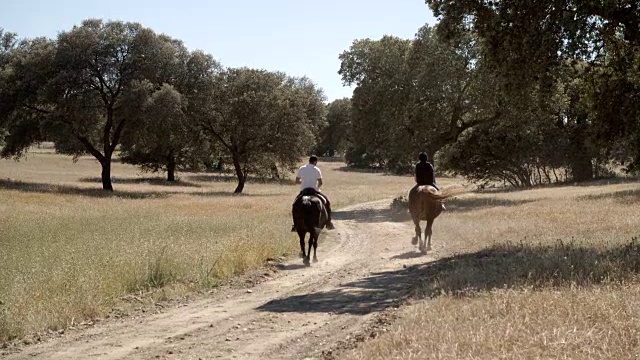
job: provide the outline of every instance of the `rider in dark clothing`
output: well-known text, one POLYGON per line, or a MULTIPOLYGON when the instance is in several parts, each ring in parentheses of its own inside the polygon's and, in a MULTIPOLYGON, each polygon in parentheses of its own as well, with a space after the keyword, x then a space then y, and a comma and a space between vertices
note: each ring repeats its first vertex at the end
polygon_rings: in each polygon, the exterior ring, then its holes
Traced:
MULTIPOLYGON (((432 186, 439 191, 439 189, 436 184, 434 172, 434 168, 432 164, 428 162, 428 156, 424 153, 419 153, 419 161, 415 167, 415 178, 416 184, 411 190, 409 194, 410 202, 413 197, 417 196, 418 192, 417 191, 419 186, 423 186, 428 185, 432 186)), ((446 207, 442 203, 442 209, 446 211, 446 207)))
POLYGON ((416 164, 415 169, 415 178, 417 185, 415 186, 420 186, 429 185, 435 187, 438 191, 439 189, 436 184, 434 173, 434 169, 432 164, 428 162, 427 154, 423 153, 419 153, 419 159, 420 161, 416 164))

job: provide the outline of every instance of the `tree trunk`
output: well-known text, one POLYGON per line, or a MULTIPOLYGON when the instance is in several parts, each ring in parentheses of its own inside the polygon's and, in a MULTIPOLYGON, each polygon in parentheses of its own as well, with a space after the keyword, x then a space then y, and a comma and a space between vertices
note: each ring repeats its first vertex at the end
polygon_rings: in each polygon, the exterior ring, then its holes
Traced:
POLYGON ((112 191, 113 191, 113 188, 111 178, 111 158, 109 157, 110 158, 106 158, 101 162, 102 170, 101 177, 103 186, 103 190, 112 191))
POLYGON ((243 170, 240 162, 239 157, 237 154, 233 154, 233 160, 234 166, 238 180, 238 184, 235 190, 234 189, 234 193, 238 194, 242 193, 243 190, 245 185, 246 179, 246 174, 243 170))
POLYGON ((593 179, 593 171, 590 156, 578 155, 571 159, 571 165, 570 163, 573 181, 579 182, 588 181, 593 179))
POLYGON ((573 181, 579 182, 591 180, 593 178, 592 159, 586 144, 587 132, 587 127, 585 117, 578 117, 576 120, 576 127, 571 131, 569 139, 570 145, 569 165, 571 170, 573 181))
POLYGON ((167 168, 167 181, 172 182, 176 181, 175 180, 175 173, 176 165, 175 160, 173 156, 170 156, 168 161, 167 168))
POLYGON ((536 165, 536 169, 538 176, 538 185, 542 185, 543 184, 542 175, 541 171, 540 166, 536 165))
POLYGON ((552 180, 549 173, 548 168, 547 170, 546 166, 543 166, 543 172, 547 181, 548 184, 552 184, 552 180))

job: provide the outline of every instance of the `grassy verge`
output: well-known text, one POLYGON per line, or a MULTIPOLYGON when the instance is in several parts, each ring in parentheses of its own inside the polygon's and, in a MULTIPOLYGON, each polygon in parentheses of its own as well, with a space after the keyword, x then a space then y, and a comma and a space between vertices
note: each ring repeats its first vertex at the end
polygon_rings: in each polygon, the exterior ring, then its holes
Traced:
MULTIPOLYGON (((19 162, 0 161, 0 297, 0 342, 47 329, 59 329, 92 318, 101 318, 128 293, 153 291, 153 301, 180 296, 214 286, 221 280, 264 265, 265 259, 295 252, 298 246, 295 234, 290 233, 290 204, 298 189, 291 181, 280 184, 248 184, 244 195, 233 197, 234 181, 214 174, 182 174, 177 184, 169 185, 161 179, 142 174, 129 165, 113 164, 115 194, 106 194, 100 190, 99 166, 93 159, 84 157, 75 164, 69 158, 41 150, 19 162)), ((411 178, 341 171, 341 163, 321 164, 327 185, 325 191, 331 198, 335 208, 357 203, 392 197, 411 187, 411 178)))
POLYGON ((404 276, 418 283, 412 304, 400 310, 400 319, 381 336, 343 355, 349 359, 520 359, 555 358, 569 359, 634 358, 640 354, 640 311, 636 305, 640 299, 640 190, 637 183, 592 186, 571 186, 504 193, 476 194, 451 201, 450 212, 436 222, 434 233, 440 243, 446 242, 446 250, 442 258, 394 276, 404 276))

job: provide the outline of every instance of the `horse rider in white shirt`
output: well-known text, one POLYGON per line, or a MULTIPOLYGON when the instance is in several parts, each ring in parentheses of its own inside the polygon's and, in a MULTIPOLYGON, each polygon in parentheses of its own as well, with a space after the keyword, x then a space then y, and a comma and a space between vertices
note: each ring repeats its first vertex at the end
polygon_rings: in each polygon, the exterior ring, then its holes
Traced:
MULTIPOLYGON (((317 166, 318 158, 312 155, 309 159, 309 163, 303 166, 298 170, 296 178, 296 184, 301 184, 301 191, 293 202, 297 201, 299 197, 306 195, 314 195, 319 197, 323 202, 327 211, 328 218, 327 221, 326 228, 330 230, 335 229, 331 219, 331 207, 330 202, 326 195, 320 191, 323 184, 323 180, 321 171, 317 166)), ((292 232, 295 232, 295 226, 292 226, 292 232)))

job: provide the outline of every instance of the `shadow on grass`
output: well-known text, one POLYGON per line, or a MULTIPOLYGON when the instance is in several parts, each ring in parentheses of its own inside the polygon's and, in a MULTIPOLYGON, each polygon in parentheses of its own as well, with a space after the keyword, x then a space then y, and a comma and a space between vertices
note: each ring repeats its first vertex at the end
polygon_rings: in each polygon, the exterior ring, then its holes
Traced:
MULTIPOLYGON (((226 173, 218 173, 214 174, 203 174, 184 176, 191 181, 200 182, 218 182, 233 183, 237 183, 237 178, 235 175, 226 173)), ((250 178, 247 180, 247 184, 268 184, 291 185, 295 185, 295 181, 291 179, 264 179, 250 178)))
POLYGON ((414 269, 422 280, 419 293, 431 297, 445 293, 463 296, 477 292, 503 288, 531 287, 533 288, 558 287, 570 285, 585 286, 608 282, 616 283, 633 278, 640 273, 640 244, 634 237, 629 243, 606 249, 600 249, 559 241, 552 245, 510 244, 496 245, 478 252, 453 256, 419 266, 414 269))
POLYGON ((238 194, 233 193, 233 191, 208 191, 204 192, 199 192, 179 193, 181 192, 171 194, 185 194, 190 196, 207 197, 253 197, 258 198, 275 197, 279 197, 283 195, 276 193, 263 194, 259 194, 245 193, 245 192, 238 194))
MULTIPOLYGON (((357 168, 346 166, 343 166, 335 169, 335 170, 341 172, 353 173, 368 174, 379 174, 383 176, 403 177, 407 178, 409 183, 412 175, 409 173, 401 174, 403 173, 396 173, 388 171, 383 168, 357 168)), ((443 177, 438 177, 441 178, 443 177)))
POLYGON ((538 201, 529 199, 519 200, 513 200, 493 198, 485 198, 463 197, 461 198, 454 198, 444 201, 448 212, 466 212, 495 207, 512 207, 522 205, 533 202, 538 201))
POLYGON ((384 169, 382 168, 358 168, 346 166, 344 166, 337 168, 336 171, 347 172, 357 173, 374 174, 382 174, 386 173, 384 169))
POLYGON ((172 195, 183 195, 205 197, 271 197, 280 196, 277 194, 235 194, 231 191, 226 192, 222 191, 214 191, 192 192, 168 191, 120 191, 116 189, 112 192, 106 191, 100 188, 86 188, 69 185, 64 185, 41 183, 17 181, 6 179, 0 179, 0 189, 20 191, 27 193, 58 194, 84 196, 99 198, 112 198, 135 199, 166 198, 172 195))
MULTIPOLYGON (((640 272, 640 244, 635 238, 627 244, 607 249, 597 249, 559 241, 552 245, 512 244, 497 245, 478 252, 454 256, 400 270, 376 273, 353 282, 345 284, 334 290, 291 296, 273 300, 257 308, 261 311, 285 313, 290 312, 326 312, 362 315, 383 310, 410 296, 433 297, 449 294, 460 297, 475 296, 478 292, 509 288, 535 288, 560 287, 573 285, 586 286, 602 283, 619 283, 636 277, 640 272)), ((398 259, 407 259, 415 256, 408 253, 394 257, 398 259)))
POLYGON ((0 189, 13 190, 29 193, 57 194, 86 196, 100 198, 109 198, 111 197, 133 199, 162 198, 168 197, 171 194, 167 192, 156 192, 116 191, 111 192, 98 188, 85 188, 68 185, 62 185, 19 181, 0 179, 0 189))
POLYGON ((578 200, 593 201, 608 199, 613 199, 618 201, 622 203, 635 203, 640 202, 640 189, 632 189, 628 190, 625 190, 613 192, 609 192, 601 194, 596 194, 580 196, 578 200))
POLYGON ((481 189, 474 191, 477 193, 510 193, 541 189, 547 189, 576 186, 579 187, 596 187, 610 185, 634 183, 640 183, 640 178, 634 177, 613 177, 611 178, 606 178, 583 182, 561 182, 549 184, 538 185, 531 187, 512 187, 510 186, 481 189))
POLYGON ((636 177, 614 177, 610 178, 606 178, 598 179, 592 181, 576 183, 569 183, 563 185, 565 186, 573 186, 588 187, 610 185, 621 184, 636 183, 640 183, 640 178, 636 177))
POLYGON ((214 174, 208 174, 188 175, 184 177, 191 181, 202 182, 220 182, 237 183, 237 179, 234 175, 222 173, 218 173, 214 174))
MULTIPOLYGON (((164 178, 160 177, 129 178, 119 178, 115 177, 111 179, 113 184, 146 184, 160 186, 188 187, 202 188, 202 186, 198 184, 178 179, 172 182, 168 181, 164 178)), ((80 182, 101 184, 101 178, 97 177, 87 177, 79 179, 80 182)))

